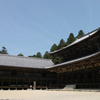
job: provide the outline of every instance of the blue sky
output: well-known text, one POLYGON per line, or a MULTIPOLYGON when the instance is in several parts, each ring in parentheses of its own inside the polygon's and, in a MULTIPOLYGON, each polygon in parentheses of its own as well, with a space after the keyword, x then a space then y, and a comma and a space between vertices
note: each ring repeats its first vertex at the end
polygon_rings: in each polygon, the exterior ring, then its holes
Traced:
POLYGON ((41 52, 43 54, 42 55, 46 52, 44 51, 49 51, 51 47, 55 42, 58 46, 58 44, 61 39, 64 39, 66 42, 70 33, 73 33, 75 37, 78 34, 79 30, 83 30, 85 34, 89 32, 94 30, 100 26, 100 0, 0 0, 0 51, 4 45, 6 47, 9 54, 12 55, 17 55, 20 53, 21 53, 25 56, 33 55, 37 53, 37 52, 41 52))

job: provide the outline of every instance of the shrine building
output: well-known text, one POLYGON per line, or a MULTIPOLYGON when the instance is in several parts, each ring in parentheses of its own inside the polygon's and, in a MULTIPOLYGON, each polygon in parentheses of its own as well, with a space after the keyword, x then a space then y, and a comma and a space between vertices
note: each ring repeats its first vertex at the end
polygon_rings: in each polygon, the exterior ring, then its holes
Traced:
POLYGON ((56 80, 56 73, 54 72, 52 73, 47 71, 46 68, 47 67, 53 65, 54 65, 51 59, 45 59, 29 57, 15 56, 10 55, 6 54, 0 54, 0 88, 3 89, 31 89, 35 88, 38 89, 51 88, 53 82, 54 84, 56 80), (35 82, 36 86, 34 88, 33 85, 34 87, 34 82, 35 82))
POLYGON ((67 86, 71 85, 75 86, 76 89, 85 88, 89 88, 89 89, 93 88, 100 89, 100 28, 88 33, 82 37, 81 37, 77 39, 71 44, 58 50, 51 52, 50 51, 50 55, 63 58, 61 63, 55 65, 52 61, 51 59, 47 59, 35 58, 28 57, 14 56, 6 54, 0 54, 0 89, 50 89, 63 88, 67 86))
POLYGON ((55 65, 49 68, 51 72, 56 72, 57 74, 57 83, 60 84, 64 84, 63 88, 66 85, 71 85, 69 84, 75 85, 76 88, 99 88, 100 90, 100 28, 97 29, 89 33, 78 39, 71 44, 67 46, 53 52, 50 52, 51 55, 59 57, 63 57, 62 62, 62 63, 55 65))

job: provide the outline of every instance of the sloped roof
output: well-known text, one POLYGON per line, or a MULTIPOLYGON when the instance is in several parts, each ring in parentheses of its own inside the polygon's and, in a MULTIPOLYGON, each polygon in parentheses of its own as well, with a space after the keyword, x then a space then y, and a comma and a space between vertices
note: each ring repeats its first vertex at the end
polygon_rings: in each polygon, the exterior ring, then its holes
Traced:
POLYGON ((84 61, 93 57, 98 56, 96 55, 100 56, 100 51, 98 52, 93 54, 83 57, 69 61, 62 63, 51 66, 45 67, 48 68, 53 68, 65 65, 72 64, 80 61, 84 61))
POLYGON ((96 33, 100 30, 100 28, 99 28, 95 30, 91 32, 90 32, 82 37, 77 39, 72 43, 69 45, 62 48, 58 50, 56 50, 52 52, 49 53, 52 54, 58 52, 67 48, 76 44, 77 43, 78 43, 88 38, 96 33))
POLYGON ((37 58, 26 57, 18 56, 14 56, 6 54, 0 54, 0 66, 7 66, 20 67, 33 68, 43 68, 54 65, 51 59, 47 59, 37 58))

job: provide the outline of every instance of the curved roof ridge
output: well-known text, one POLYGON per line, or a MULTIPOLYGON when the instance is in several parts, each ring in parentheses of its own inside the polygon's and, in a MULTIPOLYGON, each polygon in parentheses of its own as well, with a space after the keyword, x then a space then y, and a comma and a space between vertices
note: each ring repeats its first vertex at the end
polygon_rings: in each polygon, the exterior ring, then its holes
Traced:
POLYGON ((84 40, 85 39, 86 39, 94 34, 98 31, 100 30, 100 27, 96 29, 90 32, 89 32, 83 36, 77 39, 72 43, 67 46, 64 47, 58 50, 55 50, 52 52, 49 53, 52 54, 60 51, 71 46, 84 40))
POLYGON ((81 37, 77 38, 78 39, 79 39, 83 37, 92 33, 99 30, 100 28, 100 27, 96 29, 90 32, 89 32, 81 37))

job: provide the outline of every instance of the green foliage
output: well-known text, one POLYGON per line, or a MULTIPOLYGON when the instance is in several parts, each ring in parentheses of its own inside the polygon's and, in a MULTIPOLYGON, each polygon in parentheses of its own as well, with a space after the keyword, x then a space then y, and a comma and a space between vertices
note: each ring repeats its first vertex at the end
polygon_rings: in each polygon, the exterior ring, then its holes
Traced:
POLYGON ((62 58, 60 57, 55 57, 51 60, 55 63, 53 64, 58 64, 62 62, 62 58))
POLYGON ((36 57, 35 53, 33 56, 29 55, 31 56, 27 56, 30 57, 36 57))
POLYGON ((8 54, 7 51, 7 50, 3 45, 2 50, 2 52, 0 49, 0 53, 3 54, 8 54))
POLYGON ((36 57, 38 58, 42 58, 42 56, 40 52, 37 52, 36 57))
POLYGON ((0 54, 2 54, 2 51, 0 49, 0 54))
MULTIPOLYGON (((55 44, 53 44, 50 50, 52 52, 55 50, 63 48, 65 46, 67 46, 75 41, 76 38, 77 38, 79 38, 83 36, 84 36, 84 32, 81 30, 80 30, 77 36, 78 37, 75 38, 73 34, 74 33, 70 33, 69 37, 68 38, 66 44, 65 41, 62 39, 61 39, 58 45, 58 46, 55 44)), ((52 60, 54 63, 55 64, 61 63, 63 60, 63 56, 62 58, 60 57, 56 57, 52 56, 52 60)))
POLYGON ((40 52, 37 52, 36 56, 35 53, 33 56, 31 55, 27 57, 31 57, 42 58, 42 56, 40 52))
POLYGON ((36 57, 35 53, 33 56, 29 55, 31 56, 27 56, 30 57, 36 57))
POLYGON ((58 46, 55 44, 53 44, 50 50, 51 52, 55 50, 57 50, 58 46))
POLYGON ((31 57, 37 57, 35 54, 31 57))
POLYGON ((51 59, 52 58, 49 53, 50 52, 46 51, 43 57, 43 58, 47 59, 51 59))
POLYGON ((21 53, 16 56, 25 56, 21 53))
POLYGON ((82 31, 84 30, 80 30, 76 38, 79 38, 85 35, 86 34, 82 31))
POLYGON ((73 34, 74 33, 70 33, 70 34, 67 40, 67 45, 68 45, 75 41, 75 38, 73 34))
POLYGON ((28 57, 34 57, 30 55, 29 55, 28 57))
POLYGON ((65 45, 65 41, 62 39, 61 38, 59 45, 58 44, 58 49, 60 49, 64 47, 65 45))

